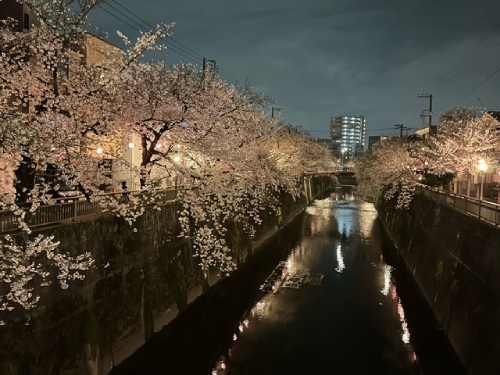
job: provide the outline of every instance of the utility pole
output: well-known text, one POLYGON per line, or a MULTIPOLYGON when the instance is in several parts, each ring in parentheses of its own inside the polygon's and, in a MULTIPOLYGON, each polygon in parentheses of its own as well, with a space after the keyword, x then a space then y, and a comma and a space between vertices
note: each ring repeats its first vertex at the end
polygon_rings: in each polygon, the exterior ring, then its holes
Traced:
POLYGON ((282 109, 281 108, 273 107, 272 108, 272 118, 274 118, 274 114, 275 110, 277 112, 282 112, 282 109))
POLYGON ((404 137, 403 136, 403 129, 407 129, 408 128, 404 127, 402 123, 394 125, 395 128, 399 128, 400 132, 400 138, 404 137))
POLYGON ((203 76, 205 77, 207 70, 209 70, 211 71, 213 76, 217 75, 218 69, 216 60, 212 60, 206 59, 204 56, 203 61, 203 76))
POLYGON ((436 131, 436 129, 432 124, 432 101, 433 95, 431 94, 418 94, 418 98, 429 98, 429 108, 428 112, 429 122, 428 127, 429 135, 435 135, 436 131))

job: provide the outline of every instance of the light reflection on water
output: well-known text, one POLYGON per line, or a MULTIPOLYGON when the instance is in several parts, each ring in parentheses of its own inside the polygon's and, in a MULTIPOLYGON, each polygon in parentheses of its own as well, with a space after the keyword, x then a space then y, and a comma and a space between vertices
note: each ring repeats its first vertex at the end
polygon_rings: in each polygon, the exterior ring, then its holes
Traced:
MULTIPOLYGON (((398 368, 397 374, 416 374, 421 373, 415 365, 418 360, 411 344, 411 337, 405 317, 405 313, 391 275, 393 269, 384 262, 379 244, 374 243, 373 231, 377 213, 373 205, 351 201, 338 205, 336 201, 329 199, 318 201, 307 210, 302 240, 290 253, 286 261, 286 272, 293 273, 307 269, 324 273, 325 277, 320 286, 306 285, 297 290, 283 289, 281 279, 271 293, 262 293, 238 325, 233 335, 233 341, 214 365, 212 375, 268 373, 286 373, 285 369, 277 370, 275 361, 295 362, 302 355, 305 363, 312 346, 316 346, 314 358, 327 357, 320 360, 344 363, 336 366, 339 371, 361 371, 364 363, 350 363, 345 357, 361 355, 365 360, 382 351, 381 358, 372 359, 378 367, 398 368), (321 339, 308 341, 309 331, 319 329, 324 331, 321 339), (346 333, 354 336, 354 341, 360 340, 362 349, 355 346, 351 348, 344 341, 352 342, 353 338, 345 338, 346 333), (268 348, 273 348, 277 353, 270 355, 268 348), (353 354, 365 348, 366 352, 353 354), (367 324, 368 315, 373 322, 367 324), (335 347, 339 353, 335 358, 335 347), (393 338, 399 337, 399 344, 393 338)), ((316 363, 316 373, 332 366, 316 363)))
POLYGON ((335 269, 338 273, 342 273, 345 268, 344 257, 343 259, 341 248, 341 244, 338 244, 337 247, 336 252, 337 262, 338 264, 336 268, 335 269))

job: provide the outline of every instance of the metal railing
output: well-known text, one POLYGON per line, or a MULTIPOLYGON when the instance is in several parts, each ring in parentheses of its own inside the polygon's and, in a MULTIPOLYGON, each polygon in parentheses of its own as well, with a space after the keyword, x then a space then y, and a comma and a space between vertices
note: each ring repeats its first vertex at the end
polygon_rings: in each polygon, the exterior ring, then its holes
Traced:
POLYGON ((496 226, 500 226, 500 205, 471 197, 461 196, 437 190, 433 190, 429 188, 424 188, 423 191, 424 195, 432 199, 450 206, 455 209, 483 220, 496 226))
MULTIPOLYGON (((31 228, 57 223, 76 221, 87 218, 91 216, 101 216, 110 214, 109 210, 104 212, 99 203, 86 200, 76 200, 68 202, 68 198, 63 199, 54 199, 54 204, 44 205, 40 205, 34 212, 30 212, 30 204, 23 208, 25 212, 24 222, 31 228)), ((192 189, 193 185, 183 185, 183 186, 160 188, 152 190, 147 190, 129 191, 128 194, 141 199, 143 205, 159 205, 172 202, 177 199, 179 190, 192 189)), ((10 211, 0 211, 0 233, 15 231, 20 229, 19 221, 19 217, 10 211)), ((104 193, 100 196, 106 196, 119 201, 123 198, 123 192, 118 193, 104 193)))

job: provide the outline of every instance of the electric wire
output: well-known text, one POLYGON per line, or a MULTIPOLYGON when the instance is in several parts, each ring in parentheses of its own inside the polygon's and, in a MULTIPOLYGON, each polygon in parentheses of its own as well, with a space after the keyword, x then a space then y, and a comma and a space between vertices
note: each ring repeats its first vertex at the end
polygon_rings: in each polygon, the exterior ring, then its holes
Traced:
POLYGON ((411 117, 412 118, 415 108, 416 110, 416 105, 418 97, 415 97, 410 107, 411 109, 406 112, 402 118, 400 122, 400 123, 404 124, 406 122, 410 121, 411 117))
POLYGON ((473 61, 478 58, 480 54, 473 59, 459 71, 454 74, 447 82, 444 82, 440 89, 442 89, 448 86, 459 78, 463 76, 467 72, 474 68, 480 63, 500 45, 500 40, 496 44, 496 45, 490 48, 491 45, 500 38, 500 35, 495 38, 496 39, 481 52, 482 54, 488 48, 487 52, 476 61, 473 61))
MULTIPOLYGON (((496 42, 500 38, 500 34, 499 34, 485 46, 480 49, 481 46, 486 42, 487 38, 484 38, 451 69, 435 84, 433 90, 436 89, 440 92, 445 88, 458 79, 464 76, 464 74, 474 68, 483 61, 500 45, 500 41, 496 42), (478 52, 474 54, 477 50, 478 52), (469 61, 465 63, 468 59, 469 61)), ((474 92, 478 88, 498 72, 496 71, 473 88, 460 98, 445 106, 435 110, 436 113, 447 108, 465 98, 474 92)))
MULTIPOLYGON (((499 34, 495 39, 486 46, 477 54, 465 64, 462 68, 454 73, 448 78, 441 81, 441 83, 438 83, 439 90, 448 86, 466 73, 475 67, 481 62, 500 45, 500 41, 496 42, 500 38, 499 34), (492 45, 497 42, 494 46, 492 45)), ((457 66, 461 64, 470 56, 475 49, 466 56, 462 60, 457 66)), ((478 46, 482 44, 481 42, 478 46)))
MULTIPOLYGON (((150 28, 154 28, 154 26, 137 15, 121 4, 116 0, 113 0, 113 2, 132 15, 141 21, 150 28)), ((177 41, 173 38, 174 37, 169 36, 168 37, 169 40, 195 55, 199 58, 203 58, 204 57, 200 54, 181 43, 177 41)), ((106 4, 109 5, 109 3, 106 4)))
POLYGON ((460 67, 461 64, 465 62, 472 53, 474 53, 475 50, 479 48, 479 46, 486 40, 484 39, 478 44, 476 44, 476 45, 472 51, 471 51, 462 58, 458 64, 457 64, 440 79, 436 84, 436 85, 440 85, 440 84, 448 79, 448 75, 453 73, 454 75, 454 70, 460 67))
MULTIPOLYGON (((449 72, 438 82, 437 86, 438 90, 442 90, 458 79, 464 76, 464 74, 473 69, 500 46, 500 33, 495 38, 470 59, 469 62, 446 79, 445 77, 462 64, 485 42, 486 38, 485 38, 470 52, 449 72)), ((448 108, 464 99, 474 92, 497 73, 500 69, 500 67, 482 81, 480 82, 465 94, 448 104, 434 111, 439 112, 448 108)), ((496 25, 500 27, 500 24, 496 25)))
MULTIPOLYGON (((139 29, 108 10, 99 5, 100 8, 104 11, 120 21, 131 28, 139 32, 143 31, 139 29)), ((192 62, 196 64, 200 64, 200 61, 196 60, 173 47, 174 46, 169 46, 169 49, 178 54, 184 57, 192 62)), ((160 38, 160 40, 165 40, 162 38, 160 38)))
MULTIPOLYGON (((164 41, 168 46, 169 48, 173 48, 179 50, 195 59, 195 60, 199 60, 202 56, 196 53, 196 54, 191 53, 191 50, 188 50, 184 47, 177 47, 170 44, 172 40, 168 40, 164 38, 160 38, 160 40, 164 41)), ((113 9, 117 12, 124 16, 126 18, 142 28, 148 30, 149 28, 142 25, 109 3, 103 3, 107 6, 113 9)), ((156 26, 151 25, 143 20, 137 16, 136 17, 147 25, 152 29, 156 28, 154 27, 156 26)))
MULTIPOLYGON (((175 47, 181 49, 184 53, 188 54, 196 59, 202 59, 205 57, 200 54, 192 49, 174 39, 174 38, 168 35, 168 41, 173 42, 180 47, 175 47)), ((113 0, 113 2, 130 14, 135 17, 146 25, 150 28, 154 28, 155 26, 148 22, 134 13, 126 7, 121 4, 116 0, 113 0)), ((218 65, 219 74, 227 81, 229 82, 232 80, 237 81, 237 79, 225 69, 218 65)), ((147 29, 147 28, 133 20, 122 12, 114 7, 108 3, 105 4, 109 6, 141 27, 147 29)), ((164 41, 168 44, 168 43, 165 39, 161 39, 164 41)), ((173 46, 168 46, 171 48, 173 46)))
POLYGON ((474 87, 471 90, 461 97, 453 102, 437 110, 438 111, 448 108, 452 105, 460 101, 468 96, 472 93, 478 88, 490 79, 497 73, 500 71, 500 67, 498 68, 486 78, 474 87))

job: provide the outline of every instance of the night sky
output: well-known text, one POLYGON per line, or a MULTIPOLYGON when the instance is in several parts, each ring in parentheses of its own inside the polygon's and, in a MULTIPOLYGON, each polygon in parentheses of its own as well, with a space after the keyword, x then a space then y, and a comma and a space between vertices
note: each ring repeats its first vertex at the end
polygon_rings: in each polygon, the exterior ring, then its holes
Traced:
POLYGON ((181 61, 201 64, 202 56, 217 61, 222 79, 231 82, 249 79, 259 91, 271 96, 275 101, 274 106, 282 108, 283 119, 295 126, 301 126, 315 138, 327 138, 330 117, 340 115, 365 115, 367 123, 367 135, 398 135, 394 125, 402 123, 412 131, 424 125, 420 114, 429 107, 429 98, 416 98, 420 94, 433 94, 433 124, 437 123, 439 113, 456 106, 483 107, 489 110, 500 110, 500 0, 212 0, 161 1, 157 0, 113 0, 94 14, 93 19, 100 29, 109 33, 109 41, 121 45, 115 31, 120 30, 132 38, 136 37, 142 25, 175 22, 172 38, 167 44, 173 47, 156 56, 171 65, 181 61))

